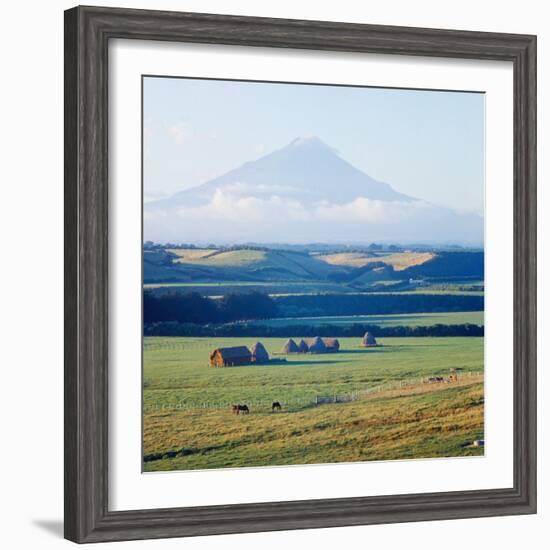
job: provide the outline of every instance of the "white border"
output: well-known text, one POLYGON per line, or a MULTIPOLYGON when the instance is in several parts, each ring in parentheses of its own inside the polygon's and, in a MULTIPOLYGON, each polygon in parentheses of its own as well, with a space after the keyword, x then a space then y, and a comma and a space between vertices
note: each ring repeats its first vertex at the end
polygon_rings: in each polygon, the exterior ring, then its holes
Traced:
POLYGON ((513 483, 512 440, 513 408, 513 301, 513 97, 512 64, 499 62, 340 53, 120 40, 109 41, 110 88, 109 93, 109 166, 110 287, 109 302, 109 509, 117 510, 379 495, 511 487, 513 483), (437 89, 478 90, 486 92, 486 335, 485 358, 486 401, 486 457, 477 458, 441 459, 305 466, 141 474, 141 132, 141 74, 350 84, 437 89))

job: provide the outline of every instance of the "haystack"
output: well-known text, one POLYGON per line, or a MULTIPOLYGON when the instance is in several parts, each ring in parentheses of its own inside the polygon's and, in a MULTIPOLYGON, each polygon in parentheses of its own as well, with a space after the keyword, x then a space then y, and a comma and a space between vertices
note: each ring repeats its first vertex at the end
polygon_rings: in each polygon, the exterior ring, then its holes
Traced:
POLYGON ((325 353, 326 351, 326 347, 323 341, 320 337, 315 337, 309 342, 309 346, 308 346, 310 354, 311 353, 325 353))
POLYGON ((298 345, 298 352, 301 353, 307 353, 309 350, 308 344, 302 339, 301 339, 298 345))
POLYGON ((269 355, 264 345, 260 342, 256 342, 251 348, 252 362, 259 363, 267 363, 269 360, 269 355))
POLYGON ((338 352, 339 350, 339 342, 337 339, 331 338, 324 338, 323 341, 325 345, 327 352, 338 352))
POLYGON ((298 347, 295 342, 291 337, 290 339, 288 339, 283 347, 282 352, 287 354, 292 353, 298 353, 299 351, 298 347))
POLYGON ((361 344, 362 347, 374 347, 378 345, 376 340, 373 334, 367 331, 362 339, 361 344))

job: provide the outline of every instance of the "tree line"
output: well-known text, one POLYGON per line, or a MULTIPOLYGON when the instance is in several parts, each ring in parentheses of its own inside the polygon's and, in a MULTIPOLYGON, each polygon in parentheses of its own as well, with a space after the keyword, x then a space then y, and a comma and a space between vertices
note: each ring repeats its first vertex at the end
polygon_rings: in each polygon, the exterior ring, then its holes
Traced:
POLYGON ((207 298, 196 292, 174 293, 158 296, 147 290, 143 296, 143 319, 145 324, 161 322, 172 322, 198 324, 223 323, 241 320, 252 320, 272 318, 277 316, 277 307, 273 299, 266 294, 256 292, 228 294, 219 299, 207 298))
POLYGON ((394 294, 339 294, 279 296, 275 300, 280 317, 344 316, 356 315, 420 313, 475 311, 484 311, 484 297, 477 295, 429 294, 414 293, 406 294, 396 293, 394 294))
POLYGON ((377 337, 484 337, 484 327, 472 324, 449 325, 439 324, 428 326, 393 326, 385 327, 368 324, 336 325, 323 325, 317 326, 309 325, 275 326, 240 323, 232 323, 205 325, 172 322, 158 322, 144 325, 144 336, 233 337, 253 337, 257 338, 274 337, 288 338, 297 336, 304 337, 326 336, 335 337, 362 337, 367 331, 372 333, 377 337))
POLYGON ((145 290, 143 297, 144 323, 172 322, 202 325, 285 317, 343 316, 356 315, 480 311, 484 309, 484 296, 427 294, 342 294, 336 295, 328 294, 285 296, 272 297, 261 292, 231 293, 217 299, 205 297, 196 292, 176 292, 160 295, 145 290))

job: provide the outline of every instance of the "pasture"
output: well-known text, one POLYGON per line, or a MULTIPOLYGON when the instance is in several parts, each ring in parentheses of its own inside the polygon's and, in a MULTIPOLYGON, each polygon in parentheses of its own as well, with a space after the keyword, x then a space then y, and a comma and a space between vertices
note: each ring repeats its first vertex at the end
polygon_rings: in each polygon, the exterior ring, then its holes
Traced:
POLYGON ((320 259, 332 265, 356 267, 363 267, 371 263, 381 263, 392 266, 395 271, 401 271, 413 266, 420 265, 434 258, 434 253, 428 252, 402 252, 386 254, 374 254, 367 252, 341 252, 316 256, 320 259))
POLYGON ((164 291, 171 292, 178 289, 184 292, 198 292, 202 295, 212 297, 220 297, 228 293, 249 292, 255 291, 265 293, 276 296, 281 295, 298 295, 307 294, 330 293, 339 294, 347 291, 352 292, 353 289, 348 289, 344 286, 339 284, 327 282, 281 281, 222 281, 213 282, 198 282, 156 283, 144 284, 144 289, 149 290, 164 291))
MULTIPOLYGON (((219 281, 217 282, 183 282, 149 283, 143 285, 144 290, 153 291, 157 294, 170 293, 175 291, 184 292, 197 292, 204 296, 219 298, 228 293, 251 292, 260 292, 268 294, 273 297, 328 294, 339 295, 347 294, 356 295, 406 295, 410 294, 476 296, 483 296, 485 291, 476 289, 472 290, 463 285, 446 285, 444 289, 442 284, 423 286, 406 290, 377 290, 371 291, 365 290, 359 291, 357 287, 352 284, 346 284, 318 281, 309 282, 297 281, 219 281)), ((377 286, 395 284, 395 281, 376 281, 377 286)))
POLYGON ((251 321, 247 321, 248 324, 276 327, 287 326, 303 326, 342 325, 347 326, 355 324, 376 325, 381 327, 398 326, 430 326, 438 324, 451 325, 467 324, 484 325, 484 311, 479 311, 467 312, 424 313, 412 314, 368 315, 333 316, 281 318, 251 321))
POLYGON ((359 338, 340 339, 341 352, 336 354, 308 355, 279 355, 285 339, 263 338, 263 342, 272 357, 287 361, 263 365, 217 368, 208 366, 208 354, 216 347, 254 344, 254 340, 247 338, 144 338, 144 467, 145 471, 256 466, 475 455, 483 453, 483 448, 466 447, 471 440, 483 438, 483 338, 379 338, 380 348, 359 348, 359 338), (426 384, 427 377, 447 376, 451 367, 463 369, 458 383, 426 384), (232 415, 231 404, 246 403, 252 411, 247 415, 232 415), (316 405, 315 401, 326 396, 349 398, 349 402, 316 405), (271 413, 272 401, 281 402, 282 412, 271 413))

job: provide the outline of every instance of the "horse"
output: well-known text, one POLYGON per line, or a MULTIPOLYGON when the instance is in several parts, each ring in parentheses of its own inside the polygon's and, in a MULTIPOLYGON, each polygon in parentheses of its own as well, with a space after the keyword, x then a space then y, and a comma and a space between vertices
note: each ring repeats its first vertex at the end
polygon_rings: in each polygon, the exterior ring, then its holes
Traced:
POLYGON ((243 405, 239 404, 237 405, 232 405, 232 412, 237 415, 241 412, 244 414, 248 414, 250 411, 247 405, 243 405))
POLYGON ((276 410, 281 411, 282 408, 280 403, 277 401, 272 403, 272 412, 275 412, 276 410))

